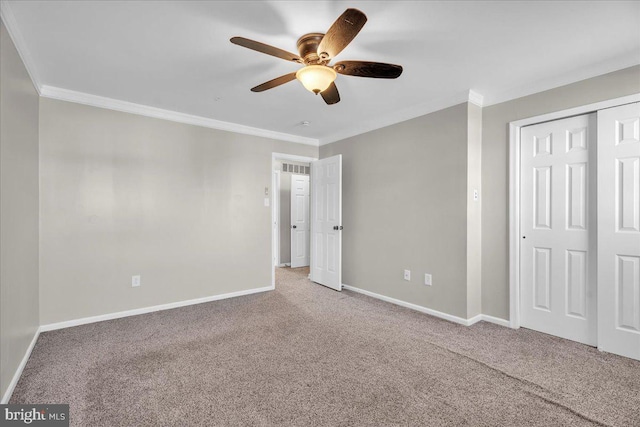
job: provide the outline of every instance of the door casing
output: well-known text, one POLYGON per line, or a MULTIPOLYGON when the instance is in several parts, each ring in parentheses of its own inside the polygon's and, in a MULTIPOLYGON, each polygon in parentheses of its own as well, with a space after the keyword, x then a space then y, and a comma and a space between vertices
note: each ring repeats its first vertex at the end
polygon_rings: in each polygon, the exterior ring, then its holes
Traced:
MULTIPOLYGON (((275 170, 275 164, 276 160, 286 160, 295 162, 310 163, 318 159, 315 157, 302 156, 290 154, 273 152, 272 155, 271 165, 272 177, 275 170)), ((271 213, 271 234, 272 238, 271 245, 272 250, 271 257, 272 275, 271 282, 271 286, 275 288, 275 270, 276 266, 275 261, 276 257, 274 240, 277 239, 275 227, 273 226, 275 219, 274 209, 270 209, 271 213)), ((274 185, 272 181, 271 192, 271 204, 275 203, 278 201, 274 196, 274 185)))

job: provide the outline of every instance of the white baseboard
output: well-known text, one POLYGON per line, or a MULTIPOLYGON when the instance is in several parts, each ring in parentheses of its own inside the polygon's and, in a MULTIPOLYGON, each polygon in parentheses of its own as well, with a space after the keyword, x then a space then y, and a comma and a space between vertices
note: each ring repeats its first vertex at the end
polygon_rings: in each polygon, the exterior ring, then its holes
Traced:
POLYGON ((247 295, 273 290, 275 286, 266 286, 268 287, 257 288, 229 293, 194 299, 159 305, 124 311, 88 317, 66 321, 42 325, 39 332, 44 332, 92 323, 132 316, 187 306, 247 295))
POLYGON ((407 308, 411 309, 462 325, 466 326, 470 326, 480 321, 485 321, 509 327, 509 321, 482 314, 477 315, 469 319, 466 319, 418 305, 386 296, 362 289, 348 285, 342 284, 344 289, 359 293, 384 301, 407 308))
POLYGON ((481 315, 482 319, 480 320, 487 322, 496 324, 501 326, 510 328, 511 326, 510 321, 508 320, 503 319, 495 317, 488 315, 483 314, 481 315))
POLYGON ((7 404, 10 399, 15 388, 20 378, 30 356, 39 336, 42 329, 38 328, 35 333, 15 373, 7 389, 0 402, 2 404, 7 404))
POLYGON ((468 319, 467 318, 468 324, 467 326, 470 326, 475 324, 483 320, 482 315, 483 314, 480 314, 468 319))
POLYGON ((343 284, 343 288, 355 292, 359 293, 384 301, 397 305, 408 308, 427 314, 453 322, 467 326, 471 324, 469 319, 466 319, 435 310, 411 303, 393 298, 355 287, 349 285, 343 284))
POLYGON ((481 321, 492 323, 502 326, 506 327, 510 327, 510 322, 507 320, 487 315, 484 314, 480 314, 468 319, 470 326, 481 321))
POLYGON ((274 290, 275 286, 266 286, 268 287, 257 288, 212 296, 194 299, 159 305, 124 311, 89 317, 39 326, 33 338, 6 391, 0 403, 5 404, 9 401, 40 334, 42 332, 50 331, 60 329, 108 320, 165 310, 230 298, 274 290))
MULTIPOLYGON (((35 334, 0 403, 6 404, 9 400, 21 375, 41 332, 49 331, 92 323, 159 311, 242 296, 274 290, 274 286, 258 288, 200 298, 130 310, 83 318, 67 321, 42 325, 37 329, 35 334)), ((343 284, 344 289, 359 293, 384 301, 411 309, 466 326, 470 326, 480 321, 490 322, 501 326, 510 327, 510 321, 482 314, 466 319, 404 301, 371 292, 366 290, 343 284)))

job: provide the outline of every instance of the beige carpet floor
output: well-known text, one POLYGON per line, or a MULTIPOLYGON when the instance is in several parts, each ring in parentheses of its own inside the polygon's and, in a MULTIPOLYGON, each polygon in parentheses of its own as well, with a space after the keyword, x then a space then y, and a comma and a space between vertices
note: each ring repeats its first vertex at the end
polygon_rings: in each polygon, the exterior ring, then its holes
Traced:
POLYGON ((339 293, 307 281, 307 269, 278 269, 276 291, 48 332, 41 334, 10 403, 70 403, 72 426, 194 426, 277 425, 300 426, 581 426, 585 425, 640 426, 640 362, 601 352, 597 349, 521 328, 517 331, 483 322, 468 328, 347 291, 339 293))

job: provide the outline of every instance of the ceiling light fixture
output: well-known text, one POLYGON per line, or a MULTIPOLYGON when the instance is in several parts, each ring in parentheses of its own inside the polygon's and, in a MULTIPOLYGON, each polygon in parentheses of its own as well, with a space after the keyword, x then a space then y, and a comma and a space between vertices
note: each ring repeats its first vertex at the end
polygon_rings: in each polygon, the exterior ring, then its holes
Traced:
POLYGON ((279 86, 297 79, 303 84, 306 89, 315 94, 320 94, 326 105, 332 105, 340 102, 340 95, 335 83, 337 74, 380 79, 394 79, 400 76, 403 70, 402 66, 393 64, 364 61, 342 61, 335 64, 329 65, 332 60, 354 39, 367 21, 366 15, 359 10, 350 8, 345 11, 331 26, 326 34, 320 33, 307 33, 298 39, 297 44, 299 55, 259 42, 242 37, 234 37, 230 39, 231 43, 259 52, 306 66, 296 72, 291 72, 251 88, 251 92, 262 92, 279 86))
POLYGON ((333 83, 337 76, 336 71, 332 68, 322 65, 309 65, 297 71, 296 77, 304 86, 308 90, 316 94, 316 95, 324 91, 333 83))

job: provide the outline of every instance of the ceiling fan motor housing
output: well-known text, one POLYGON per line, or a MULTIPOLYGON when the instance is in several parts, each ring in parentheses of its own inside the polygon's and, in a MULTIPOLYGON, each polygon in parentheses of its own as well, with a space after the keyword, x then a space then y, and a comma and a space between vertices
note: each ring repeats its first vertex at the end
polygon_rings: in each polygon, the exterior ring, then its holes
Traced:
POLYGON ((322 33, 308 33, 299 38, 297 42, 297 46, 300 56, 306 65, 326 65, 330 60, 322 59, 318 56, 318 47, 324 36, 322 33))

